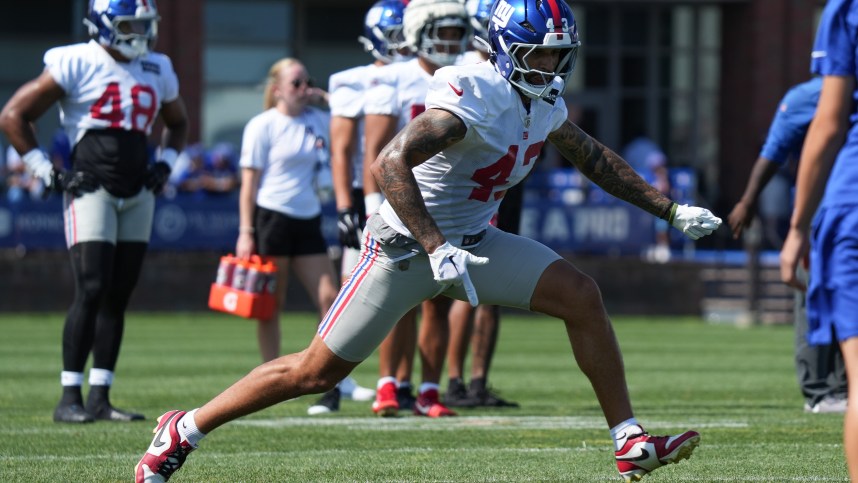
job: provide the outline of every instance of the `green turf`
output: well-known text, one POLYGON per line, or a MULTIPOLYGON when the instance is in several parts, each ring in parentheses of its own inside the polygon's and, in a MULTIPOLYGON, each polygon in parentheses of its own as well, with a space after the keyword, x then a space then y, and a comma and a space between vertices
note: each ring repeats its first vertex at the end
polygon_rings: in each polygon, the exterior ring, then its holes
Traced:
MULTIPOLYGON (((172 482, 302 482, 306 481, 359 482, 435 481, 440 482, 617 481, 609 434, 586 379, 575 366, 561 323, 546 318, 505 316, 491 381, 505 396, 522 404, 520 409, 462 411, 462 417, 433 421, 409 415, 386 421, 373 417, 367 403, 345 401, 339 414, 320 417, 305 416, 312 396, 285 403, 224 426, 206 438, 172 482)), ((616 318, 615 327, 624 352, 629 384, 638 419, 653 433, 669 433, 692 427, 702 432, 702 443, 690 460, 666 467, 645 478, 650 482, 723 481, 847 481, 841 441, 842 415, 804 415, 793 371, 791 327, 758 327, 747 329, 705 324, 696 319, 616 318)), ((59 425, 50 418, 59 393, 61 314, 0 317, 0 480, 28 482, 130 481, 133 467, 149 443, 155 418, 167 409, 197 407, 258 364, 254 324, 233 317, 210 314, 182 315, 129 314, 122 356, 112 396, 115 405, 145 413, 150 421, 130 424, 59 425)), ((284 350, 300 350, 312 336, 315 322, 312 316, 289 315, 283 320, 284 350)), ((371 386, 377 377, 374 355, 354 373, 359 382, 371 386)))

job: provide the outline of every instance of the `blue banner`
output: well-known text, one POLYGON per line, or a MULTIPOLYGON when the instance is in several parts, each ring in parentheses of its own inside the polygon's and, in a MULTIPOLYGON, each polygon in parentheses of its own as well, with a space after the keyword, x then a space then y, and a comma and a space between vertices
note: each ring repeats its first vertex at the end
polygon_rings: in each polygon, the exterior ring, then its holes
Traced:
MULTIPOLYGON (((566 169, 534 174, 527 182, 521 225, 521 234, 539 241, 558 251, 600 254, 639 254, 653 243, 655 218, 640 209, 613 198, 585 180, 575 170, 566 169)), ((239 226, 238 197, 237 193, 227 196, 180 195, 171 199, 161 197, 157 200, 150 247, 154 250, 212 250, 226 253, 234 250, 239 226)), ((61 196, 52 196, 47 201, 26 199, 13 202, 0 197, 0 248, 63 249, 65 245, 61 196)), ((677 170, 672 175, 674 199, 681 203, 689 202, 694 189, 694 177, 685 170, 677 170)), ((335 207, 331 198, 323 206, 323 231, 330 246, 338 244, 335 207)), ((683 237, 677 230, 671 230, 672 242, 682 243, 683 237)))

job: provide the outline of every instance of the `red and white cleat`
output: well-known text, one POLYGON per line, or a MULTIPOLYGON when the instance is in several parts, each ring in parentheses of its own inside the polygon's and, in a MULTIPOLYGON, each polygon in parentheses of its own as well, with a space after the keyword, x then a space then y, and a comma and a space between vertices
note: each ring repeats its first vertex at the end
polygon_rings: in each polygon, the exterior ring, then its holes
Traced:
POLYGON ((434 418, 451 416, 455 416, 458 414, 445 406, 440 402, 438 390, 430 389, 419 394, 414 405, 414 414, 434 418))
POLYGON ((694 431, 687 431, 679 435, 673 436, 650 436, 647 432, 628 438, 623 448, 615 453, 619 473, 627 483, 640 480, 646 474, 662 466, 680 461, 689 458, 700 441, 700 434, 694 431))
POLYGON ((395 382, 388 382, 384 384, 376 391, 375 400, 372 405, 373 412, 382 417, 391 417, 396 416, 399 409, 399 404, 397 400, 397 388, 395 382))
POLYGON ((166 482, 183 464, 188 454, 196 448, 180 435, 177 426, 178 422, 187 412, 174 410, 166 413, 158 418, 158 423, 152 433, 157 433, 147 451, 135 467, 135 483, 159 483, 166 482))

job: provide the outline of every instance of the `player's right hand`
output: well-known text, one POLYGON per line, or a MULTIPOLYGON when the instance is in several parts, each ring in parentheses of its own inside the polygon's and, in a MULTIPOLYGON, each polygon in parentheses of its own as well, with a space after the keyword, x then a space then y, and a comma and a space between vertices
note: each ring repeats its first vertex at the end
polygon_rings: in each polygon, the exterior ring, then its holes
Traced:
POLYGON ((739 201, 734 207, 728 215, 727 219, 733 235, 733 239, 738 239, 744 230, 749 227, 753 219, 756 210, 754 207, 749 205, 742 201, 739 201))
POLYGON ((676 228, 681 231, 692 240, 696 240, 713 232, 721 225, 722 220, 714 215, 707 209, 694 206, 674 204, 675 210, 672 214, 669 221, 676 228))
POLYGON ((448 241, 429 254, 430 263, 435 281, 442 285, 462 285, 468 298, 469 303, 475 307, 479 304, 477 293, 468 273, 468 265, 484 265, 489 262, 489 258, 476 256, 466 251, 453 246, 448 241))
POLYGON ((83 194, 96 191, 100 186, 95 176, 90 173, 83 171, 62 171, 54 168, 51 175, 51 188, 57 192, 67 192, 71 194, 75 197, 79 197, 83 194))
POLYGON ((361 231, 360 214, 352 208, 344 209, 338 211, 337 224, 340 242, 344 247, 360 249, 361 237, 361 231))

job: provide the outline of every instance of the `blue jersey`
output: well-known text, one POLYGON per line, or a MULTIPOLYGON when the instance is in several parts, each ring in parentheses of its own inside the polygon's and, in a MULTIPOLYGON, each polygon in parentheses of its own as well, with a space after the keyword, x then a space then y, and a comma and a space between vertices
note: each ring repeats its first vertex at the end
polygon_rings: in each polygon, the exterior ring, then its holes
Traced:
MULTIPOLYGON (((825 76, 850 76, 858 80, 858 63, 855 58, 858 53, 858 2, 851 0, 829 0, 821 18, 812 55, 811 70, 814 74, 825 76)), ((837 206, 858 204, 858 131, 856 127, 858 100, 858 89, 853 94, 853 104, 850 116, 851 126, 844 145, 839 152, 827 184, 822 206, 837 206)))
POLYGON ((765 143, 759 156, 783 166, 789 159, 798 159, 800 154, 809 125, 812 120, 816 110, 821 90, 822 82, 822 77, 816 77, 808 81, 797 85, 789 90, 782 99, 771 123, 765 143))

